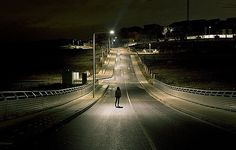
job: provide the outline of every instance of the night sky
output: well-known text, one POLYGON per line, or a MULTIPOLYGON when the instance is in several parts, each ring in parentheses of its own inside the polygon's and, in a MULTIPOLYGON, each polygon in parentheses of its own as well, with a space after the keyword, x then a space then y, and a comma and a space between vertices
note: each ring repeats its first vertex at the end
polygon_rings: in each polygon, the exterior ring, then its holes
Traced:
MULTIPOLYGON (((106 31, 112 28, 118 30, 123 27, 138 26, 142 26, 146 24, 154 24, 167 25, 176 21, 181 21, 186 19, 186 0, 1 0, 0 5, 0 13, 1 17, 0 22, 0 30, 1 38, 6 40, 11 39, 15 40, 32 39, 42 39, 65 38, 73 38, 86 39, 90 38, 93 32, 106 31)), ((231 17, 236 17, 236 4, 235 0, 190 0, 190 20, 195 19, 217 19, 215 18, 223 19, 231 17)))

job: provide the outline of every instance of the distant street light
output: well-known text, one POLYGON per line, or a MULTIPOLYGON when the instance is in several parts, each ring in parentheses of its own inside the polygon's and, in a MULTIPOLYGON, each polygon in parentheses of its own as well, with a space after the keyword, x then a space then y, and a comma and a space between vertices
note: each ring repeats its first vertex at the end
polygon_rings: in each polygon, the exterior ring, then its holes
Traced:
MULTIPOLYGON (((93 33, 93 99, 95 96, 95 89, 96 75, 96 59, 95 46, 95 42, 96 34, 107 33, 109 32, 95 32, 97 33, 93 33)), ((113 34, 115 33, 114 30, 112 30, 108 33, 113 34)))
POLYGON ((111 47, 110 36, 108 38, 108 54, 109 52, 111 47))
POLYGON ((111 30, 110 33, 112 35, 115 33, 114 30, 111 30))
POLYGON ((211 26, 209 26, 209 34, 209 36, 211 31, 210 30, 211 30, 211 26))
POLYGON ((108 50, 107 54, 108 54, 111 48, 111 42, 110 35, 113 35, 115 33, 112 29, 110 32, 109 38, 108 36, 108 50))

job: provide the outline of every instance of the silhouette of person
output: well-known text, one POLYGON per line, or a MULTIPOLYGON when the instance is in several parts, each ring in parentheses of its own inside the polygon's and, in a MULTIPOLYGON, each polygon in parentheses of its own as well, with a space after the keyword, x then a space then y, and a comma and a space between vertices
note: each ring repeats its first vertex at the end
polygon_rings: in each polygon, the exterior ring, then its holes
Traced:
POLYGON ((115 102, 115 107, 120 107, 119 104, 119 100, 121 96, 121 91, 119 87, 118 86, 115 92, 116 101, 115 102), (118 104, 118 105, 117 106, 117 104, 118 104))

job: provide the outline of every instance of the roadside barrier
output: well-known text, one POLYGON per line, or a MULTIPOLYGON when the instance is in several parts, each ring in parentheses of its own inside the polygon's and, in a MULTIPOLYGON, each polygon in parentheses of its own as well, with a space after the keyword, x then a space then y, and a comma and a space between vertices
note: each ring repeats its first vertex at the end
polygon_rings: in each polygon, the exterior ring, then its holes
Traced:
POLYGON ((92 82, 89 83, 85 85, 57 90, 34 91, 1 91, 0 94, 0 121, 2 120, 6 120, 16 118, 22 116, 26 114, 30 114, 36 112, 42 111, 56 106, 62 105, 69 102, 74 100, 75 99, 83 96, 87 94, 93 90, 92 82))
POLYGON ((213 108, 224 109, 222 110, 232 111, 236 112, 236 91, 232 91, 212 90, 206 90, 189 88, 183 87, 179 87, 166 84, 160 81, 155 79, 156 75, 152 73, 152 71, 147 65, 143 63, 139 56, 138 58, 139 63, 140 61, 141 66, 145 72, 145 74, 149 76, 151 79, 152 84, 156 87, 169 94, 187 101, 201 105, 213 108))
POLYGON ((68 88, 58 90, 54 90, 38 91, 1 91, 0 94, 0 101, 7 100, 14 100, 21 99, 34 98, 46 96, 52 96, 65 94, 76 91, 81 90, 90 85, 91 83, 90 84, 68 88))
POLYGON ((181 87, 173 86, 169 85, 155 79, 155 80, 156 81, 152 80, 157 83, 155 84, 162 84, 162 86, 165 86, 173 90, 182 92, 195 94, 207 96, 211 96, 224 97, 236 97, 236 91, 225 91, 209 90, 196 89, 190 88, 181 87))
POLYGON ((173 96, 178 97, 187 101, 191 102, 205 106, 215 108, 231 111, 236 111, 236 91, 223 91, 209 90, 205 90, 188 88, 173 86, 169 85, 155 79, 153 79, 151 80, 154 86, 173 96))

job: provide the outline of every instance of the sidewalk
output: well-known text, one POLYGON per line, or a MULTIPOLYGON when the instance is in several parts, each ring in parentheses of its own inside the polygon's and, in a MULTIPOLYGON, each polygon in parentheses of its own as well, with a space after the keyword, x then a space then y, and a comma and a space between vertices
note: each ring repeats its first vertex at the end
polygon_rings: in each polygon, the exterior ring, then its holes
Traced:
POLYGON ((207 107, 192 103, 182 99, 172 96, 157 88, 150 84, 143 75, 138 65, 138 63, 133 54, 131 57, 136 76, 141 84, 150 95, 164 104, 169 107, 180 112, 188 115, 195 118, 200 119, 200 120, 217 127, 230 132, 236 132, 236 113, 228 111, 212 108, 207 107))
POLYGON ((105 62, 102 67, 100 71, 99 72, 96 77, 97 77, 98 80, 110 78, 113 76, 113 72, 114 66, 116 62, 116 51, 118 51, 114 48, 110 50, 110 55, 109 53, 105 61, 105 62))

